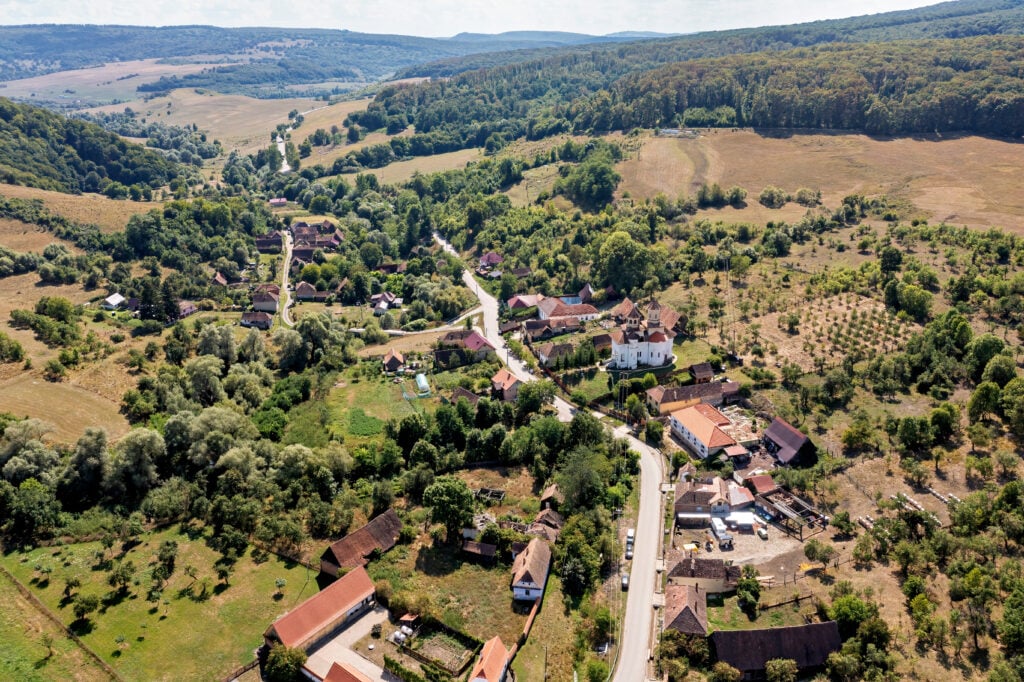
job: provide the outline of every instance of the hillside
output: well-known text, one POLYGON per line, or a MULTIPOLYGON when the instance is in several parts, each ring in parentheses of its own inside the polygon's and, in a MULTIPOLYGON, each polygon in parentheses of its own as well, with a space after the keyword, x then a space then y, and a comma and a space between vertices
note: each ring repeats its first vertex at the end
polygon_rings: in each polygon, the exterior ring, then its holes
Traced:
POLYGON ((618 42, 634 39, 547 32, 515 32, 497 35, 468 34, 446 39, 363 33, 340 30, 262 28, 223 28, 208 26, 158 27, 39 25, 0 27, 0 81, 9 81, 110 63, 160 59, 183 65, 204 64, 202 71, 190 70, 144 82, 138 89, 143 92, 160 92, 180 87, 209 88, 222 92, 267 97, 296 96, 296 86, 311 85, 310 92, 318 94, 345 89, 353 84, 373 82, 401 70, 424 62, 496 50, 512 50, 594 42, 618 42))
MULTIPOLYGON (((108 190, 113 183, 120 184, 126 197, 130 186, 151 189, 165 185, 182 174, 182 170, 156 152, 128 142, 94 124, 66 118, 38 107, 18 104, 0 97, 0 181, 71 193, 108 190)), ((112 191, 121 192, 116 186, 112 191)))
MULTIPOLYGON (((592 45, 577 47, 496 52, 452 58, 414 66, 399 73, 398 77, 447 77, 478 69, 528 62, 534 67, 578 69, 578 63, 599 59, 607 84, 625 73, 660 64, 733 54, 785 49, 831 42, 867 42, 927 38, 956 38, 983 35, 1012 34, 1024 31, 1024 4, 1019 0, 954 0, 916 9, 789 25, 697 33, 669 38, 652 35, 644 37, 665 39, 634 45, 592 45)), ((629 37, 627 32, 616 37, 629 37)))

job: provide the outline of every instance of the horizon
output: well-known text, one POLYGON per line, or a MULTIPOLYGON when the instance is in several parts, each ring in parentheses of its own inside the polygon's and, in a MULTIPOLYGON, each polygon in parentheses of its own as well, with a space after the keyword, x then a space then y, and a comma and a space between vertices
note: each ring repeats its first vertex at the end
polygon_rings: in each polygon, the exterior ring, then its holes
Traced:
POLYGON ((96 25, 165 28, 185 26, 208 26, 224 28, 327 29, 433 38, 451 38, 461 33, 494 34, 522 31, 561 32, 603 36, 620 32, 693 33, 812 22, 918 8, 938 4, 928 0, 822 0, 810 6, 794 0, 766 3, 756 0, 654 0, 648 2, 601 0, 563 2, 554 7, 539 0, 524 0, 515 4, 495 2, 481 13, 479 1, 451 0, 423 3, 406 0, 354 0, 345 7, 326 7, 311 0, 294 0, 288 13, 266 0, 247 2, 243 0, 152 0, 143 7, 103 0, 68 7, 63 0, 8 0, 0 26, 53 25, 96 25))

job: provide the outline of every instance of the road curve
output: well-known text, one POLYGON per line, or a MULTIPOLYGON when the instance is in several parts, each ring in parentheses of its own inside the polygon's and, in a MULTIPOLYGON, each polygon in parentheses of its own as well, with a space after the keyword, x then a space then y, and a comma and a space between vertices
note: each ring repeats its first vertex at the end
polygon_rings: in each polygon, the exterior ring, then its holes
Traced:
POLYGON ((292 257, 293 241, 290 231, 284 231, 285 245, 285 251, 282 266, 282 271, 280 299, 279 303, 282 321, 285 326, 290 327, 294 326, 290 316, 291 294, 289 288, 289 273, 292 257))
MULTIPOLYGON (((648 665, 649 653, 654 645, 652 634, 657 613, 654 609, 654 596, 656 587, 660 592, 660 584, 656 569, 663 540, 663 522, 661 485, 664 479, 663 458, 660 452, 632 436, 628 427, 624 425, 614 430, 615 435, 628 441, 632 449, 640 453, 640 471, 639 510, 636 529, 636 541, 633 560, 627 563, 630 574, 630 582, 618 658, 613 678, 614 682, 637 682, 648 679, 648 665)), ((500 359, 505 362, 509 370, 522 381, 532 381, 537 378, 528 372, 524 363, 511 356, 504 338, 499 333, 497 300, 481 287, 469 269, 463 272, 464 284, 479 298, 483 312, 483 334, 496 349, 500 359)), ((559 397, 555 397, 555 406, 562 421, 570 421, 575 411, 574 406, 559 397)), ((459 255, 452 246, 435 232, 434 237, 448 253, 459 255)))

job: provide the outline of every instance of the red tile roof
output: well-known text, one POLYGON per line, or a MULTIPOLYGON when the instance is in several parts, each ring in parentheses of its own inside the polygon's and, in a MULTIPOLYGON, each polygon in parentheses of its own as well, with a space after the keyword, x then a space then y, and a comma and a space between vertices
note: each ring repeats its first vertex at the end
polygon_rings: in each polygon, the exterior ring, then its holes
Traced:
POLYGON ((706 605, 706 594, 691 585, 678 585, 670 584, 665 589, 665 629, 674 629, 684 634, 706 636, 708 627, 706 605))
POLYGON ((317 636, 334 624, 341 622, 349 611, 374 594, 374 584, 364 568, 358 567, 304 602, 297 607, 274 622, 267 634, 272 634, 286 646, 292 648, 299 647, 304 648, 313 643, 317 636))
POLYGON ((485 643, 482 649, 480 658, 474 667, 469 678, 470 682, 500 682, 508 664, 508 652, 500 638, 496 636, 485 643))
POLYGON ((402 525, 401 521, 393 509, 389 509, 344 538, 332 544, 322 555, 322 560, 329 561, 341 568, 351 568, 365 565, 369 556, 376 550, 387 551, 396 545, 402 525))
POLYGON ((331 667, 326 677, 323 678, 323 682, 372 682, 370 678, 346 664, 342 663, 334 662, 331 667))
POLYGON ((753 488, 756 494, 762 494, 773 491, 778 487, 771 476, 767 474, 762 474, 753 476, 747 479, 753 488))
POLYGON ((672 417, 691 433, 710 450, 717 448, 735 445, 736 441, 719 427, 719 420, 710 418, 708 414, 713 413, 728 423, 728 420, 715 409, 705 404, 698 404, 672 413, 672 417))

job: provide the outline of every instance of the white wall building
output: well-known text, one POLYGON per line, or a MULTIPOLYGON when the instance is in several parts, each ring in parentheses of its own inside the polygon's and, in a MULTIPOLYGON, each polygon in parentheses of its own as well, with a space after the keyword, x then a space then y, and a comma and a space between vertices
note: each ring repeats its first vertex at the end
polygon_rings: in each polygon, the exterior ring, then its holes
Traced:
POLYGON ((656 301, 652 301, 647 310, 647 318, 644 319, 638 308, 634 308, 619 329, 611 334, 611 360, 608 366, 613 369, 634 369, 645 366, 658 367, 672 362, 674 332, 662 326, 661 319, 661 305, 656 301))

